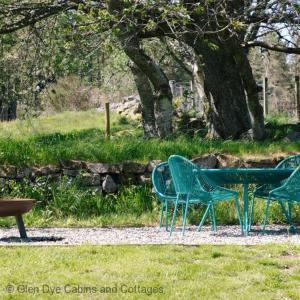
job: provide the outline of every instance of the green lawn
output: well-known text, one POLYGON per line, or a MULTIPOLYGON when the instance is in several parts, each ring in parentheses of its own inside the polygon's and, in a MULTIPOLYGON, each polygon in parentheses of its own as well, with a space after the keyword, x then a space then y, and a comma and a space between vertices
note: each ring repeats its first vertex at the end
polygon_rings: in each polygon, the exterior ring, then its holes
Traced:
POLYGON ((261 155, 270 156, 274 154, 287 155, 292 152, 300 152, 300 142, 286 142, 269 140, 262 142, 240 141, 212 141, 197 137, 192 138, 178 135, 168 141, 154 140, 145 140, 142 136, 142 131, 139 124, 125 119, 116 114, 112 114, 112 140, 107 142, 104 138, 104 113, 89 112, 67 112, 53 116, 46 116, 35 119, 31 119, 0 124, 0 164, 31 165, 43 165, 51 163, 56 163, 61 159, 76 159, 107 162, 118 162, 126 160, 132 160, 145 162, 151 159, 157 159, 166 160, 169 155, 176 153, 189 157, 215 152, 221 152, 244 157, 251 155, 261 155))
POLYGON ((300 299, 300 246, 286 245, 252 246, 213 246, 209 245, 195 246, 87 246, 65 247, 0 247, 0 270, 1 282, 0 287, 1 299, 30 299, 35 298, 50 299, 150 299, 252 299, 300 299), (85 293, 79 293, 79 288, 86 287, 85 293), (4 288, 8 287, 13 292, 9 294, 4 288), (106 288, 106 293, 99 289, 106 288), (50 287, 54 294, 50 295, 50 287), (108 293, 110 287, 113 293, 108 293), (148 296, 146 292, 153 295, 148 296))
MULTIPOLYGON (((74 131, 82 131, 95 128, 104 130, 105 126, 105 118, 104 113, 97 113, 94 109, 93 111, 71 112, 65 112, 53 115, 46 116, 42 116, 38 118, 28 118, 24 120, 18 120, 11 122, 4 122, 0 123, 0 138, 15 138, 26 139, 32 137, 32 136, 49 135, 57 133, 68 133, 74 131)), ((115 130, 122 130, 121 126, 119 125, 121 117, 117 114, 111 113, 111 119, 112 125, 115 130)), ((122 127, 127 124, 121 124, 122 127)))

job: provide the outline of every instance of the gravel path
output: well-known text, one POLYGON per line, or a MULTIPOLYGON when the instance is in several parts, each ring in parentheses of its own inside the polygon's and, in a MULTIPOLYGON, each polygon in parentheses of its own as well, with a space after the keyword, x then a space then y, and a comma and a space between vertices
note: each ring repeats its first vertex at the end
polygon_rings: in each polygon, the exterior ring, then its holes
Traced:
POLYGON ((0 229, 0 245, 79 245, 83 244, 102 245, 127 244, 183 244, 187 245, 210 244, 231 244, 248 245, 274 243, 287 243, 300 244, 300 228, 296 229, 296 234, 288 235, 287 226, 269 226, 264 236, 259 227, 253 227, 253 230, 248 237, 242 237, 239 226, 219 226, 216 233, 212 232, 209 227, 204 227, 201 232, 196 232, 194 227, 188 227, 184 238, 181 234, 179 227, 170 238, 169 233, 164 230, 157 227, 149 227, 111 228, 28 228, 27 233, 29 238, 25 240, 20 239, 17 228, 13 227, 8 229, 0 229))

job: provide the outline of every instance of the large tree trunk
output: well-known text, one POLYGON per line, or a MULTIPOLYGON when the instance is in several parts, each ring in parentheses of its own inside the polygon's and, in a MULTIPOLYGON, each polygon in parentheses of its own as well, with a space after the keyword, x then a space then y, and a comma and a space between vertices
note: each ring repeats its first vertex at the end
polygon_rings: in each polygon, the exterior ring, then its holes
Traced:
POLYGON ((208 119, 209 121, 209 136, 215 138, 219 137, 225 139, 231 138, 234 139, 239 138, 241 134, 247 131, 251 128, 250 116, 249 115, 243 83, 240 77, 238 68, 232 54, 226 50, 226 46, 221 43, 216 44, 218 48, 213 48, 206 42, 198 41, 195 48, 194 45, 195 52, 200 55, 203 62, 203 68, 205 89, 209 105, 208 119))
POLYGON ((152 84, 154 88, 155 102, 154 109, 155 107, 155 117, 157 132, 160 138, 166 138, 172 135, 172 118, 173 114, 172 99, 172 95, 170 87, 168 78, 160 67, 140 48, 139 41, 135 39, 125 40, 123 47, 124 51, 128 56, 149 79, 152 84))
POLYGON ((234 37, 227 38, 226 41, 222 41, 216 36, 209 36, 205 38, 199 39, 193 34, 185 34, 185 42, 192 47, 202 63, 201 69, 197 77, 201 80, 200 72, 203 71, 205 92, 207 96, 208 104, 208 108, 205 113, 209 124, 209 137, 234 138, 238 138, 245 132, 249 133, 249 129, 252 129, 252 137, 256 139, 263 139, 265 135, 263 115, 261 105, 259 104, 257 88, 247 56, 239 44, 236 42, 234 37))
POLYGON ((142 120, 144 132, 144 136, 147 138, 151 138, 158 137, 156 127, 154 107, 154 97, 151 85, 147 76, 135 65, 131 64, 130 67, 133 74, 134 78, 139 94, 141 103, 142 111, 142 120))
POLYGON ((240 74, 242 79, 245 90, 246 90, 248 106, 251 118, 252 130, 252 134, 254 139, 261 140, 265 138, 265 131, 264 120, 263 109, 259 102, 258 91, 257 85, 253 75, 251 66, 246 53, 239 45, 235 45, 235 50, 233 49, 234 56, 236 60, 236 62, 239 67, 240 74))
MULTIPOLYGON (((173 134, 172 125, 173 108, 172 105, 172 95, 168 78, 160 67, 141 49, 139 40, 134 33, 128 33, 128 29, 121 21, 119 39, 122 44, 122 48, 131 60, 148 78, 154 88, 155 102, 154 108, 155 112, 155 118, 157 131, 159 138, 166 138, 173 134)), ((129 3, 117 0, 110 0, 108 3, 108 9, 112 14, 121 16, 123 15, 123 11, 129 3)))

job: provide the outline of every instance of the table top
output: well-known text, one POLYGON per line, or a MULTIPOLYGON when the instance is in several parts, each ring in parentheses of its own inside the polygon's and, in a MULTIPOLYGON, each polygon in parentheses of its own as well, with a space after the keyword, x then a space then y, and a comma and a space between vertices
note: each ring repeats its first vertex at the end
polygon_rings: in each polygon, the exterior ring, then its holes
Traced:
POLYGON ((266 183, 270 184, 271 183, 277 183, 289 177, 295 169, 287 169, 265 168, 225 168, 223 169, 201 169, 204 173, 208 177, 219 184, 241 184, 258 183, 262 184, 266 183))

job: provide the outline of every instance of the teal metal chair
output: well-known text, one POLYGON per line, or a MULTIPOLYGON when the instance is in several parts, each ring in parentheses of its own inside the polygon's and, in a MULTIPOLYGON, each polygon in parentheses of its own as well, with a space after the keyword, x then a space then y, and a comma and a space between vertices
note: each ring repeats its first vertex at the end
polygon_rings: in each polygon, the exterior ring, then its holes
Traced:
POLYGON ((204 175, 200 168, 187 159, 177 155, 171 155, 168 161, 177 197, 176 198, 172 220, 170 234, 171 235, 174 229, 174 224, 176 216, 178 204, 183 201, 185 204, 183 219, 182 233, 184 236, 185 230, 188 207, 194 204, 202 204, 207 206, 203 216, 200 222, 197 230, 200 231, 210 211, 214 230, 216 230, 216 224, 214 210, 214 206, 215 202, 234 199, 240 223, 242 228, 242 222, 239 204, 238 201, 238 193, 234 191, 218 186, 204 175))
MULTIPOLYGON (((274 189, 284 184, 285 180, 275 185, 273 184, 264 184, 254 189, 252 197, 251 209, 249 222, 250 226, 251 227, 253 216, 255 202, 255 198, 259 198, 266 199, 266 201, 269 197, 269 193, 274 189)), ((275 168, 278 169, 288 169, 286 168, 296 169, 300 164, 300 155, 298 154, 289 157, 281 161, 275 168)), ((285 211, 282 207, 281 202, 278 203, 281 205, 282 212, 285 213, 285 211)))
MULTIPOLYGON (((158 198, 161 202, 160 219, 160 229, 163 224, 163 217, 165 220, 165 227, 168 232, 168 209, 174 205, 177 197, 176 193, 169 168, 168 163, 164 162, 157 165, 154 169, 152 173, 152 181, 155 192, 158 198)), ((182 204, 184 211, 185 202, 184 200, 180 200, 178 204, 182 204)))
POLYGON ((176 200, 176 193, 171 176, 168 164, 166 161, 157 165, 154 169, 152 173, 152 181, 155 192, 158 198, 161 202, 160 219, 160 228, 162 227, 163 215, 165 218, 165 227, 168 231, 168 209, 169 205, 174 204, 176 200))
POLYGON ((282 186, 276 188, 270 191, 267 200, 265 215, 263 223, 263 233, 265 233, 265 229, 268 216, 270 201, 278 201, 286 217, 291 229, 293 230, 291 210, 293 202, 300 203, 300 164, 282 186), (287 204, 287 211, 286 209, 284 204, 287 204))

